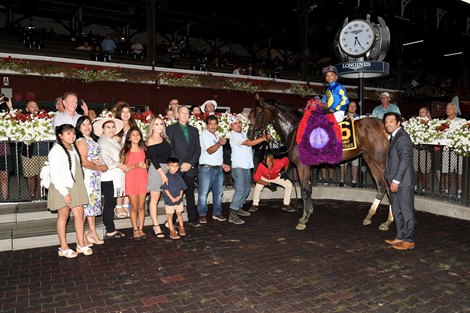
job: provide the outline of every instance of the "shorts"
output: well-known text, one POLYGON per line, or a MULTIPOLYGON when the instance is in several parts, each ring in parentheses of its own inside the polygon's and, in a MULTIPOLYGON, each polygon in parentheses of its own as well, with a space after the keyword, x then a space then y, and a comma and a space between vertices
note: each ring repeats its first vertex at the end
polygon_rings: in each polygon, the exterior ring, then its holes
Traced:
POLYGON ((179 203, 181 204, 175 205, 165 205, 165 210, 166 214, 174 214, 175 212, 178 213, 182 213, 183 211, 183 202, 179 203))
POLYGON ((463 173, 463 157, 456 154, 455 152, 447 150, 444 150, 442 156, 442 173, 446 173, 445 174, 454 172, 460 175, 464 174, 463 173))

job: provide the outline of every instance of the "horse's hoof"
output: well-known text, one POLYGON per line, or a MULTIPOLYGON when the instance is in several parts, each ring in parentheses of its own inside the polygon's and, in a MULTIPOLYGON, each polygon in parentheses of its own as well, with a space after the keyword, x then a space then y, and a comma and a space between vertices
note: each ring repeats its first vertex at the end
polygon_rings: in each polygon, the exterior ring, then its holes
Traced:
POLYGON ((379 230, 385 231, 389 230, 389 228, 387 224, 386 223, 382 223, 379 227, 379 230))
POLYGON ((371 224, 371 220, 369 219, 365 219, 364 218, 363 223, 364 226, 369 225, 371 224))
POLYGON ((296 227, 296 230, 304 230, 306 229, 306 225, 301 223, 298 223, 296 227))

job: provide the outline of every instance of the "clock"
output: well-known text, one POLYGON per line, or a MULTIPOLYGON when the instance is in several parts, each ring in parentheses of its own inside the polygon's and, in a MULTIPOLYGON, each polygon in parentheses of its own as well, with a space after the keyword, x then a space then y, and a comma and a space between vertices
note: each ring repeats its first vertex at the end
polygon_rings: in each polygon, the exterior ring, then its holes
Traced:
POLYGON ((367 21, 358 19, 348 22, 340 31, 339 38, 338 42, 341 49, 345 54, 355 57, 361 56, 366 54, 373 46, 375 42, 375 33, 373 25, 367 21))

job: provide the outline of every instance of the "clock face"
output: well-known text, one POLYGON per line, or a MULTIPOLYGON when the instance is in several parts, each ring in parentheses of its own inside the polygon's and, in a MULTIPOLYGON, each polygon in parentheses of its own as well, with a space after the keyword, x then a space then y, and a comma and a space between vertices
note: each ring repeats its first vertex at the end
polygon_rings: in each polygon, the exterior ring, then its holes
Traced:
POLYGON ((353 20, 347 24, 343 27, 340 33, 339 39, 339 43, 342 50, 347 54, 353 56, 358 56, 366 53, 372 46, 374 42, 375 38, 374 30, 370 24, 365 21, 361 20, 353 20))

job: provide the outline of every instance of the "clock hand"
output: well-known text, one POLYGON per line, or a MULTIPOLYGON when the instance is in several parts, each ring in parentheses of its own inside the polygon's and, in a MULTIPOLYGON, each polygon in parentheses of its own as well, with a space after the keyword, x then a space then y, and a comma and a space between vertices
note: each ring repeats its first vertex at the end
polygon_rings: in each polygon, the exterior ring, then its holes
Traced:
POLYGON ((357 37, 356 40, 359 46, 363 49, 364 49, 360 43, 358 39, 357 41, 357 37))

